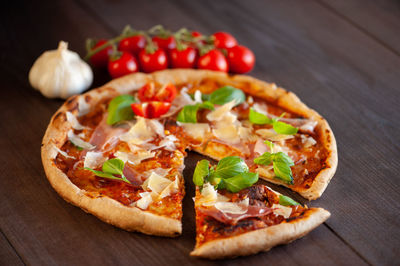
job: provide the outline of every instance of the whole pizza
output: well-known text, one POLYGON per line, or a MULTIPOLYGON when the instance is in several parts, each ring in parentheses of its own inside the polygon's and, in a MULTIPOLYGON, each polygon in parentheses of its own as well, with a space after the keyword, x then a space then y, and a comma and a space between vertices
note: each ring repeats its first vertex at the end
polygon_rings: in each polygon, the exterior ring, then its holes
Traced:
POLYGON ((217 161, 202 160, 198 162, 192 179, 196 186, 195 204, 196 214, 196 246, 191 255, 209 258, 235 257, 269 250, 273 246, 292 241, 304 235, 325 221, 331 214, 322 208, 309 208, 257 182, 259 178, 288 187, 310 201, 321 196, 335 172, 337 164, 337 150, 334 136, 326 120, 299 100, 296 95, 272 84, 245 75, 228 75, 224 73, 204 70, 187 70, 177 69, 156 72, 149 74, 137 73, 114 80, 100 88, 68 99, 52 117, 42 143, 42 160, 47 177, 54 189, 67 201, 109 223, 129 231, 138 231, 149 235, 174 236, 181 235, 182 201, 185 194, 183 172, 186 151, 192 150, 217 161))

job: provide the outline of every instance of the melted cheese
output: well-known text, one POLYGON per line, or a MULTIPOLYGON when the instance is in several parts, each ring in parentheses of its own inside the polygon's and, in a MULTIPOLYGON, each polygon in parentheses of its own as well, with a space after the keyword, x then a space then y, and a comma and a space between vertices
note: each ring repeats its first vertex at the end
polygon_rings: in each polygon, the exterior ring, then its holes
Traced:
POLYGON ((103 157, 103 153, 101 152, 87 152, 85 156, 84 163, 84 167, 86 167, 94 169, 102 165, 106 160, 107 159, 103 157))
POLYGON ((277 204, 273 204, 271 208, 273 209, 273 213, 276 215, 280 215, 284 217, 285 219, 289 218, 292 212, 292 208, 277 204))
POLYGON ((74 134, 73 130, 69 130, 67 134, 68 135, 68 139, 75 145, 84 149, 91 150, 95 148, 96 147, 89 143, 84 141, 78 136, 74 134))
POLYGON ((206 133, 210 132, 210 128, 208 123, 179 123, 178 121, 178 125, 182 127, 187 134, 188 134, 195 139, 203 139, 206 134, 206 133))

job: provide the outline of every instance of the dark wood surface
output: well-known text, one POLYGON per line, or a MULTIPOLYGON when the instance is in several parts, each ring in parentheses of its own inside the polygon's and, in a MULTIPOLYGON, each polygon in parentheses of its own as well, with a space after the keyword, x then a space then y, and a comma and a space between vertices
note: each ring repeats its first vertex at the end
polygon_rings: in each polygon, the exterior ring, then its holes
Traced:
MULTIPOLYGON (((0 116, 0 230, 0 264, 65 265, 96 264, 101 265, 150 264, 177 265, 198 264, 343 265, 400 265, 400 199, 399 194, 400 138, 400 5, 398 1, 363 1, 359 0, 333 1, 111 1, 91 0, 87 1, 54 1, 26 2, 10 1, 7 7, 1 7, 0 44, 0 75, 1 79, 0 116), (190 258, 189 253, 194 245, 195 227, 192 197, 195 189, 190 181, 195 162, 202 157, 192 152, 187 159, 185 172, 187 192, 184 202, 183 235, 175 239, 153 237, 121 230, 105 223, 62 200, 52 188, 45 177, 40 158, 40 143, 50 118, 63 101, 46 99, 29 86, 28 72, 33 62, 43 51, 55 48, 59 40, 68 41, 72 50, 84 55, 84 42, 87 37, 110 37, 117 34, 127 23, 139 29, 146 29, 156 24, 162 24, 174 30, 183 26, 209 34, 221 30, 229 31, 243 44, 250 47, 256 53, 257 63, 252 75, 261 79, 274 82, 293 91, 307 104, 318 111, 329 121, 338 142, 339 162, 337 173, 321 198, 306 204, 326 208, 333 214, 329 220, 305 237, 288 245, 276 247, 269 252, 248 257, 216 262, 190 258)), ((96 71, 93 87, 99 86, 109 79, 105 72, 96 71)), ((285 189, 273 187, 305 203, 299 196, 285 189)))

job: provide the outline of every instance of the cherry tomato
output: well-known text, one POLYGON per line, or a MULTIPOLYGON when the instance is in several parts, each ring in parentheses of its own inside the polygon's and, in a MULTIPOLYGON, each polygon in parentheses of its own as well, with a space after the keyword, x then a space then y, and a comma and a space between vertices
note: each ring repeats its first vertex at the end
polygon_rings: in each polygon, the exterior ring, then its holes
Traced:
POLYGON ((150 72, 154 72, 154 71, 166 69, 168 65, 167 56, 165 52, 161 49, 157 49, 154 53, 147 53, 145 48, 139 54, 139 60, 141 68, 143 71, 148 73, 150 72))
POLYGON ((218 48, 222 49, 225 48, 230 48, 237 45, 237 41, 231 34, 224 32, 217 32, 213 34, 213 35, 215 39, 214 42, 215 47, 218 48))
POLYGON ((124 39, 120 41, 118 48, 119 51, 123 51, 128 52, 132 54, 136 55, 144 48, 146 44, 146 40, 144 36, 142 35, 137 35, 135 36, 129 37, 124 39))
POLYGON ((133 111, 136 115, 141 116, 147 118, 157 118, 166 113, 167 113, 171 106, 171 103, 167 102, 153 101, 149 101, 151 102, 139 103, 135 103, 131 104, 131 107, 133 111))
POLYGON ((170 49, 172 49, 176 47, 176 43, 174 37, 172 36, 166 37, 168 38, 163 38, 158 36, 154 36, 152 39, 153 42, 157 44, 157 45, 160 49, 164 49, 166 51, 170 49))
POLYGON ((123 52, 121 56, 117 59, 113 60, 110 60, 108 64, 108 70, 112 78, 117 78, 126 75, 130 73, 133 73, 138 71, 138 65, 137 61, 135 57, 129 53, 125 52, 123 52))
POLYGON ((138 97, 141 102, 158 101, 171 102, 173 101, 177 94, 177 90, 175 86, 173 84, 169 83, 165 84, 162 88, 157 91, 156 91, 154 83, 148 83, 142 87, 139 91, 138 93, 138 97))
MULTIPOLYGON (((102 50, 96 53, 90 57, 91 64, 96 67, 106 67, 107 65, 109 60, 109 56, 113 53, 113 49, 111 45, 109 46, 108 46, 102 50)), ((103 39, 101 40, 100 40, 93 46, 92 50, 106 43, 108 41, 103 39)))
POLYGON ((197 66, 199 69, 204 69, 228 72, 228 64, 226 59, 224 55, 220 51, 216 49, 212 49, 207 53, 201 56, 200 57, 198 61, 197 66))
POLYGON ((228 49, 228 57, 227 55, 229 66, 230 71, 234 73, 246 73, 252 70, 254 66, 255 61, 255 57, 253 52, 245 46, 238 45, 228 49))
POLYGON ((192 31, 191 34, 193 37, 201 37, 202 35, 200 32, 196 31, 192 31))
POLYGON ((170 51, 170 63, 172 68, 194 68, 196 62, 197 56, 197 52, 195 48, 189 46, 183 50, 179 50, 175 48, 170 51))

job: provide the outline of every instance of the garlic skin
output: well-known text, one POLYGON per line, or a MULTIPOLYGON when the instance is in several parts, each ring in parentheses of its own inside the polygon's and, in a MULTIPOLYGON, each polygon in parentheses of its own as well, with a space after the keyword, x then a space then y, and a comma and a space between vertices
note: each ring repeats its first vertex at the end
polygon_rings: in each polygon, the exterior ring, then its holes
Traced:
POLYGON ((45 96, 49 98, 61 98, 65 99, 75 94, 78 94, 87 89, 92 84, 93 78, 93 73, 89 65, 80 58, 78 54, 67 49, 68 43, 60 41, 58 49, 44 52, 34 63, 29 73, 29 80, 32 87, 40 91, 45 96))

